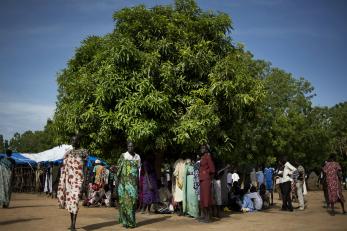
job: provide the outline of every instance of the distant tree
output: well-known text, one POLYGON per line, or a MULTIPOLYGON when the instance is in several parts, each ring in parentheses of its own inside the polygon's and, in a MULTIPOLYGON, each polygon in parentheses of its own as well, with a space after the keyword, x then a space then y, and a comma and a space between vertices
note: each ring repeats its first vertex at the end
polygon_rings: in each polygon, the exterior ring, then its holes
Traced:
POLYGON ((339 161, 343 162, 343 164, 346 170, 347 170, 347 102, 343 102, 336 105, 330 109, 330 124, 331 140, 332 150, 338 154, 338 157, 339 161))
POLYGON ((10 140, 9 143, 9 147, 15 152, 16 152, 19 150, 17 149, 21 147, 21 138, 20 140, 21 136, 20 133, 16 132, 10 140))
POLYGON ((51 127, 52 121, 48 120, 46 125, 43 131, 26 131, 22 134, 16 133, 14 135, 11 139, 10 141, 10 145, 12 149, 18 152, 29 153, 35 153, 44 151, 51 148, 55 146, 56 144, 54 141, 54 132, 51 127))
POLYGON ((5 153, 4 140, 3 135, 0 134, 0 153, 5 153))
POLYGON ((284 155, 288 156, 291 160, 297 160, 303 164, 309 169, 317 169, 325 158, 330 149, 329 138, 329 125, 327 121, 329 114, 327 109, 323 108, 313 108, 311 100, 314 95, 312 85, 306 80, 302 78, 296 80, 291 74, 277 68, 271 68, 269 66, 263 69, 265 70, 263 82, 267 93, 263 104, 259 104, 257 112, 257 119, 247 125, 244 130, 245 139, 245 145, 249 146, 251 151, 246 156, 248 162, 252 162, 259 165, 274 165, 279 158, 284 155))
POLYGON ((9 146, 9 141, 7 140, 5 140, 4 145, 5 151, 9 146))

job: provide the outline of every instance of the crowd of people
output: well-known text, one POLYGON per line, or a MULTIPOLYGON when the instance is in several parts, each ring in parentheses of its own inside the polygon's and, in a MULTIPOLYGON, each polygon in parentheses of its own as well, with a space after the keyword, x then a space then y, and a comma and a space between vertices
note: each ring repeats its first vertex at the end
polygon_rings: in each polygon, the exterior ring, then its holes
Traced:
MULTIPOLYGON (((282 201, 282 211, 293 211, 293 201, 298 202, 298 210, 304 210, 308 204, 305 196, 307 192, 305 180, 306 176, 304 167, 295 161, 291 164, 286 157, 282 158, 276 167, 265 167, 255 168, 248 174, 239 175, 238 169, 215 159, 208 144, 201 145, 200 154, 192 158, 180 158, 170 165, 166 163, 158 175, 152 157, 145 158, 141 162, 141 157, 134 152, 134 144, 128 141, 127 152, 123 153, 116 164, 107 166, 97 159, 92 167, 86 167, 87 150, 81 148, 78 135, 71 138, 72 149, 65 154, 63 164, 59 166, 57 174, 53 164, 44 169, 38 166, 37 171, 37 179, 42 183, 37 190, 42 190, 52 196, 56 194, 60 208, 65 208, 69 211, 71 220, 71 229, 75 229, 80 200, 83 199, 83 205, 87 207, 117 207, 119 211, 119 223, 128 228, 136 227, 136 211, 143 213, 157 213, 161 214, 176 213, 180 216, 188 216, 204 223, 211 222, 212 217, 221 218, 225 212, 233 211, 246 213, 269 209, 274 203, 274 190, 282 201), (57 178, 59 183, 55 183, 57 178)), ((340 202, 344 213, 345 213, 341 182, 342 178, 341 168, 332 155, 322 168, 324 196, 329 211, 333 216, 335 212, 335 203, 340 202)), ((11 172, 15 165, 9 150, 7 158, 0 159, 0 206, 6 209, 9 205, 11 192, 11 172)))

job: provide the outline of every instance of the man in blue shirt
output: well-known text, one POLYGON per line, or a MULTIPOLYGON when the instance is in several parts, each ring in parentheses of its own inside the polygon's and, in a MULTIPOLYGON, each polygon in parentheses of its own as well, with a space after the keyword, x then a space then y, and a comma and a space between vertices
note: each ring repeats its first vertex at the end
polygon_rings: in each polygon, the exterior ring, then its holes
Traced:
POLYGON ((273 205, 273 182, 274 168, 268 167, 267 166, 264 170, 265 181, 266 191, 267 189, 270 193, 271 197, 271 205, 273 205))

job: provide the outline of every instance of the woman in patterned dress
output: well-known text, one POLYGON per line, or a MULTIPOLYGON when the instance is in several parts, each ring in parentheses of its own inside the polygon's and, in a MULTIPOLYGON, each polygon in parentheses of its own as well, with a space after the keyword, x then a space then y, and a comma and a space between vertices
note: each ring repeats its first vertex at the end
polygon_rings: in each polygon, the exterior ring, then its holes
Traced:
POLYGON ((58 189, 58 193, 57 195, 60 208, 66 208, 70 212, 71 224, 70 229, 75 230, 77 215, 79 207, 78 206, 79 200, 81 193, 82 186, 84 178, 83 175, 83 171, 84 161, 87 157, 88 153, 86 149, 80 149, 79 137, 74 135, 71 139, 71 143, 74 148, 66 152, 64 157, 58 189))
POLYGON ((127 146, 128 150, 127 152, 122 154, 118 161, 118 166, 117 177, 119 180, 118 190, 119 200, 119 223, 123 225, 123 227, 128 228, 132 228, 136 227, 135 210, 136 212, 136 204, 138 197, 138 189, 139 173, 139 169, 141 165, 141 160, 139 155, 134 152, 134 146, 132 142, 128 142, 127 146))
POLYGON ((323 172, 325 173, 327 186, 328 196, 328 202, 330 205, 331 211, 331 215, 335 215, 334 205, 336 202, 340 202, 342 207, 343 213, 346 213, 344 206, 344 198, 342 193, 341 178, 342 174, 341 173, 341 166, 336 162, 335 161, 335 155, 331 154, 328 160, 323 168, 323 172))
POLYGON ((0 161, 0 208, 7 208, 9 207, 10 199, 11 199, 12 187, 13 171, 15 167, 15 163, 14 159, 11 158, 12 152, 11 148, 6 150, 7 157, 1 158, 0 161))

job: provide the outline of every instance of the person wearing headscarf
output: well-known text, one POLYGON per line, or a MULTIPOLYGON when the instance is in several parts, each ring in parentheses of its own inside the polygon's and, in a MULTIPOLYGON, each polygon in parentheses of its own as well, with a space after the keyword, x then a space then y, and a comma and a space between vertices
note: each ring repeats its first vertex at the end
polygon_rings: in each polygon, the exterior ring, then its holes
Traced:
POLYGON ((95 161, 95 165, 93 170, 94 176, 94 182, 99 188, 103 188, 103 187, 105 184, 105 180, 106 168, 102 165, 100 160, 98 159, 96 160, 95 161))

